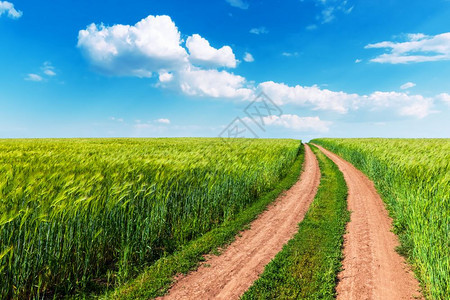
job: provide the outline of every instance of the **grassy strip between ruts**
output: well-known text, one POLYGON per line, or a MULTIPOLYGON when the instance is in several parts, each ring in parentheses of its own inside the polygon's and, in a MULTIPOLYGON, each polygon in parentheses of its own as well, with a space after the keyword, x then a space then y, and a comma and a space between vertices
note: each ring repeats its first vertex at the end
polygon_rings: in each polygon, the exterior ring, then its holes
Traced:
MULTIPOLYGON (((302 146, 300 153, 285 178, 279 183, 275 189, 269 192, 248 208, 238 214, 234 220, 226 222, 217 228, 212 230, 196 240, 191 242, 181 249, 170 255, 163 257, 157 261, 140 274, 137 278, 128 282, 112 291, 107 292, 98 298, 105 299, 145 299, 152 298, 163 295, 168 289, 173 281, 174 276, 180 273, 185 273, 196 268, 203 259, 203 255, 212 252, 221 247, 229 243, 233 240, 237 233, 242 230, 263 211, 266 209, 267 205, 274 201, 282 192, 288 189, 298 180, 304 159, 304 147, 302 146)), ((92 296, 80 296, 83 298, 92 296)))
POLYGON ((311 146, 318 158, 321 171, 321 180, 318 192, 311 206, 304 219, 299 225, 299 232, 283 248, 265 268, 264 272, 243 296, 242 299, 333 299, 335 296, 336 276, 341 267, 343 238, 346 224, 349 220, 349 213, 347 209, 347 187, 342 174, 336 165, 315 147, 311 146))

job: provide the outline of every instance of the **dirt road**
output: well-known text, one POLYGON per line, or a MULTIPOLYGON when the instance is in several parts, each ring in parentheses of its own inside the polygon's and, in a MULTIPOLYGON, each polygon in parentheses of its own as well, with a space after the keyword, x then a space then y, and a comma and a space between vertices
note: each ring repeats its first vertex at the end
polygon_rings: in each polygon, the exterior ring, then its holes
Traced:
POLYGON ((351 164, 331 152, 319 147, 324 153, 336 163, 344 175, 348 188, 348 208, 351 212, 351 219, 347 226, 347 232, 344 238, 344 250, 343 271, 338 275, 339 281, 337 288, 338 298, 347 300, 354 299, 417 299, 420 295, 418 282, 404 260, 395 250, 399 243, 396 235, 391 232, 392 222, 382 200, 378 194, 371 181, 351 164))
POLYGON ((179 279, 169 291, 169 294, 159 299, 237 299, 246 291, 262 272, 266 264, 281 250, 283 245, 299 230, 297 225, 303 218, 315 196, 320 180, 320 172, 317 160, 309 147, 305 145, 305 155, 304 170, 299 181, 277 200, 251 224, 251 228, 245 231, 231 244, 224 251, 220 256, 214 256, 210 258, 197 270, 179 279))

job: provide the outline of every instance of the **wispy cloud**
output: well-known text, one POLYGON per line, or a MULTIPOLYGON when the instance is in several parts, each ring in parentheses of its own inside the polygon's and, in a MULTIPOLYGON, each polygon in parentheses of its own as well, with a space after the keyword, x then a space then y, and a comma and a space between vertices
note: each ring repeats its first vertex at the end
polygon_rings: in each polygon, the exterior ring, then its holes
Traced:
POLYGON ((165 118, 161 118, 154 121, 161 124, 170 124, 171 122, 169 119, 165 118))
POLYGON ((390 49, 390 51, 371 59, 372 62, 396 64, 407 63, 427 62, 445 60, 450 60, 450 32, 448 32, 432 36, 425 35, 421 33, 410 34, 406 35, 407 42, 400 42, 384 41, 379 43, 369 44, 364 47, 367 49, 377 48, 386 49, 390 49))
MULTIPOLYGON (((320 23, 324 24, 332 22, 336 18, 336 14, 339 13, 350 14, 354 7, 349 5, 347 0, 314 0, 317 6, 321 7, 321 11, 319 15, 316 16, 316 18, 320 23)), ((315 29, 315 27, 310 27, 311 28, 308 30, 315 29)), ((309 25, 307 28, 308 29, 309 25)))
POLYGON ((282 54, 280 55, 287 57, 297 56, 300 54, 297 52, 282 52, 282 54))
POLYGON ((267 27, 262 26, 261 27, 253 28, 249 30, 250 33, 258 35, 263 34, 267 34, 269 31, 265 28, 267 27))
POLYGON ((357 59, 356 58, 355 63, 361 63, 363 61, 361 59, 357 59))
POLYGON ((0 1, 0 17, 4 14, 6 14, 9 18, 16 19, 20 18, 23 14, 22 11, 19 10, 19 11, 14 8, 14 4, 7 1, 0 1))
POLYGON ((47 61, 45 61, 41 69, 42 69, 43 73, 48 76, 56 76, 55 68, 52 66, 51 62, 47 61))
POLYGON ((118 123, 122 123, 125 121, 123 120, 125 119, 121 118, 114 117, 113 116, 109 118, 111 121, 120 122, 118 123))
POLYGON ((246 1, 242 0, 226 0, 226 2, 230 4, 233 8, 234 7, 242 9, 247 9, 249 8, 249 4, 246 1))
POLYGON ((44 80, 43 79, 40 75, 32 73, 28 74, 25 78, 25 80, 30 81, 40 82, 44 80))
POLYGON ((416 84, 411 82, 408 82, 400 86, 400 89, 404 90, 407 89, 411 88, 415 86, 416 86, 416 84))
POLYGON ((306 30, 310 30, 311 31, 316 29, 319 27, 315 24, 311 24, 307 26, 306 25, 306 30))
POLYGON ((34 81, 38 82, 45 81, 50 77, 56 76, 57 75, 55 71, 54 72, 55 69, 51 63, 52 62, 47 61, 45 62, 44 62, 40 69, 41 69, 41 73, 40 71, 39 74, 35 73, 29 73, 25 78, 25 80, 34 81))
POLYGON ((247 52, 245 52, 245 54, 243 60, 247 62, 252 62, 254 61, 254 57, 252 56, 253 55, 247 52))

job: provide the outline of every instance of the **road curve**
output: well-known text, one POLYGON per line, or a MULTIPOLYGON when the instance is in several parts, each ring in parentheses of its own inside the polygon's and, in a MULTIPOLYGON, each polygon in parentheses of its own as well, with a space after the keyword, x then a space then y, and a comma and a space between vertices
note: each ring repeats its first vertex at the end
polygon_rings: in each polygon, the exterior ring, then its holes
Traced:
POLYGON ((242 232, 240 236, 224 250, 220 256, 212 256, 197 270, 179 278, 169 291, 169 294, 158 299, 237 299, 246 291, 262 272, 266 264, 281 250, 283 246, 298 230, 298 224, 303 218, 315 196, 320 180, 320 169, 316 158, 309 147, 305 144, 305 159, 300 180, 281 196, 251 224, 251 228, 242 232))
POLYGON ((332 160, 339 168, 343 174, 348 187, 348 208, 351 212, 351 219, 347 226, 347 232, 344 237, 344 252, 343 269, 338 276, 337 299, 349 300, 354 299, 420 299, 419 284, 403 257, 394 250, 399 244, 396 234, 391 232, 392 226, 392 220, 389 216, 382 200, 375 189, 373 184, 361 171, 357 170, 354 166, 337 155, 319 146, 320 150, 332 160))

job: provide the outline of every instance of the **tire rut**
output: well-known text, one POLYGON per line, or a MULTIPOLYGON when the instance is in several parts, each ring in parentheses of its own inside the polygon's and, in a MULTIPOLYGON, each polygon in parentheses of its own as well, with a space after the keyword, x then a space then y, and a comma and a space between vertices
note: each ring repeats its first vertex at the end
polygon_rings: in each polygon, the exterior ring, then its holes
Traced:
POLYGON ((270 261, 294 235, 298 230, 298 223, 302 220, 315 196, 320 180, 320 171, 317 159, 309 147, 305 144, 305 159, 302 173, 299 180, 287 191, 283 194, 261 214, 258 218, 251 223, 250 229, 243 231, 223 252, 220 256, 211 256, 196 270, 184 276, 180 276, 166 295, 158 299, 238 299, 251 285, 259 276, 270 261))
POLYGON ((343 269, 338 276, 339 281, 337 287, 337 299, 384 299, 422 299, 419 290, 419 284, 404 258, 394 250, 399 244, 397 236, 392 232, 392 221, 382 201, 373 184, 364 174, 342 158, 320 146, 316 146, 337 165, 343 174, 348 187, 348 208, 351 213, 351 218, 347 226, 347 232, 344 236, 344 250, 343 269))

